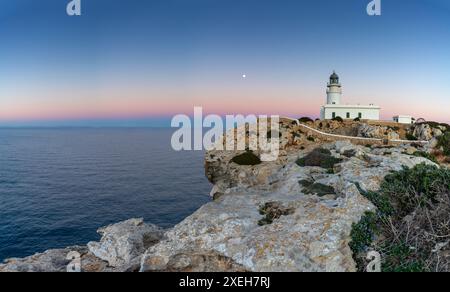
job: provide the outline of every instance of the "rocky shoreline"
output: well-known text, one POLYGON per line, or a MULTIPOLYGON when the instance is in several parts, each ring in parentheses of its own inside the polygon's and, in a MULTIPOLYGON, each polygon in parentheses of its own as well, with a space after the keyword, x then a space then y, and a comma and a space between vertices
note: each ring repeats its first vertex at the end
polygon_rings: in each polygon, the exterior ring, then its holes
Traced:
MULTIPOLYGON (((79 252, 82 272, 92 272, 209 271, 262 271, 357 271, 349 245, 352 225, 359 222, 364 213, 375 209, 374 205, 362 195, 360 191, 376 191, 387 174, 423 163, 433 165, 438 165, 427 158, 414 155, 417 151, 431 152, 430 146, 419 149, 408 144, 397 146, 365 145, 354 145, 348 141, 330 141, 312 137, 290 120, 283 120, 280 131, 280 155, 277 161, 243 165, 233 162, 233 158, 249 152, 210 151, 205 156, 205 174, 214 185, 210 195, 215 199, 171 229, 163 230, 140 219, 132 219, 99 229, 101 241, 91 242, 86 246, 52 250, 22 259, 10 259, 0 266, 0 272, 65 272, 71 261, 66 258, 70 251, 79 252), (330 166, 304 164, 304 160, 319 147, 323 157, 335 162, 330 166)), ((415 129, 416 133, 427 140, 434 140, 438 130, 415 129)), ((374 135, 372 126, 363 126, 360 131, 361 135, 374 135)), ((384 133, 397 138, 388 128, 380 130, 384 133)), ((261 153, 250 153, 257 156, 261 153)))

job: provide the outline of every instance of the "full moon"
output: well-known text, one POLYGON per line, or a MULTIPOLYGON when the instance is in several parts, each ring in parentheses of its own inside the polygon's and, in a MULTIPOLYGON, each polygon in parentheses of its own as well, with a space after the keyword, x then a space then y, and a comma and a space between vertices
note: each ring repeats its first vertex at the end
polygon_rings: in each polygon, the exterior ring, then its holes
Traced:
POLYGON ((241 76, 244 78, 248 77, 244 74, 244 75, 241 76))

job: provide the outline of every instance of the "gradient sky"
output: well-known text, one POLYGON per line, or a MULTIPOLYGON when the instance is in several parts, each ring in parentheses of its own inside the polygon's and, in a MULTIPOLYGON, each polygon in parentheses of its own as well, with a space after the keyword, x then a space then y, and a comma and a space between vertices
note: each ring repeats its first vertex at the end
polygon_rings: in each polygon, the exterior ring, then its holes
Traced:
POLYGON ((332 71, 337 70, 343 84, 345 103, 374 103, 382 106, 382 118, 388 119, 397 114, 406 114, 450 123, 450 0, 382 0, 382 17, 368 17, 366 7, 370 0, 113 0, 82 0, 83 17, 68 17, 64 10, 69 0, 0 0, 0 126, 45 125, 167 125, 172 115, 180 113, 192 114, 194 106, 203 106, 205 112, 218 114, 259 113, 317 117, 325 98, 326 83, 332 71))

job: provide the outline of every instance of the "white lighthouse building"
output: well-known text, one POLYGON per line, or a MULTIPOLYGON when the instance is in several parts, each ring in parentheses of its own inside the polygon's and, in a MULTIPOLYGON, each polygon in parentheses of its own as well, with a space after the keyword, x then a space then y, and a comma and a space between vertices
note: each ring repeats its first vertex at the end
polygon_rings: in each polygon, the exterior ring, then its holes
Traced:
POLYGON ((342 86, 339 81, 339 77, 334 71, 330 78, 330 80, 327 86, 327 100, 326 105, 323 106, 321 110, 321 116, 320 114, 322 120, 335 118, 340 117, 343 119, 354 119, 358 118, 362 120, 380 120, 380 106, 371 105, 353 105, 341 104, 342 86))

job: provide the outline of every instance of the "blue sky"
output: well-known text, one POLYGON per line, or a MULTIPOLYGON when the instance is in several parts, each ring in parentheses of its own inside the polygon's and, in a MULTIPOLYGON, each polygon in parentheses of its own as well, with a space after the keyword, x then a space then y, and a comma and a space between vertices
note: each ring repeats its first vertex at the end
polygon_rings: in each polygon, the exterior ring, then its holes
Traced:
POLYGON ((382 0, 382 17, 370 17, 365 13, 369 0, 315 1, 279 0, 82 0, 82 17, 68 17, 65 12, 66 0, 1 0, 0 8, 0 125, 162 125, 174 114, 192 112, 194 106, 203 106, 206 112, 219 114, 264 113, 294 116, 317 116, 325 98, 325 86, 329 75, 334 69, 340 74, 344 89, 344 102, 375 103, 383 107, 382 116, 387 119, 396 114, 409 114, 419 117, 449 122, 450 93, 450 3, 443 0, 382 0))

